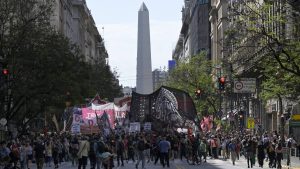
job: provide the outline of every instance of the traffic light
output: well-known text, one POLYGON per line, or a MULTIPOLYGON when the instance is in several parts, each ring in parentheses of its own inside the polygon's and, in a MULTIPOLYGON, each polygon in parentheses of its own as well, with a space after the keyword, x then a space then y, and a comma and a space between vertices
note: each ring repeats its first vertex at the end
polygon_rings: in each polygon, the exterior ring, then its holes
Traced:
POLYGON ((4 76, 8 76, 9 72, 10 71, 6 68, 4 68, 2 69, 2 73, 4 76))
POLYGON ((1 76, 4 76, 5 77, 9 75, 9 71, 8 67, 6 63, 0 62, 0 64, 1 76))
POLYGON ((218 81, 219 85, 219 90, 224 90, 225 88, 226 78, 224 77, 219 77, 218 81))
POLYGON ((198 90, 195 90, 195 93, 196 99, 199 99, 201 94, 201 90, 200 89, 196 89, 198 90))

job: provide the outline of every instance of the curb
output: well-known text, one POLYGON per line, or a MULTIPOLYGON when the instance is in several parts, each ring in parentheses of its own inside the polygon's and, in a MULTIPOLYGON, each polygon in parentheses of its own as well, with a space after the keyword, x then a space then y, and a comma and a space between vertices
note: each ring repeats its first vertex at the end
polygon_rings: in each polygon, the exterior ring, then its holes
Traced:
POLYGON ((300 169, 300 167, 298 166, 293 167, 284 165, 282 165, 282 169, 300 169))

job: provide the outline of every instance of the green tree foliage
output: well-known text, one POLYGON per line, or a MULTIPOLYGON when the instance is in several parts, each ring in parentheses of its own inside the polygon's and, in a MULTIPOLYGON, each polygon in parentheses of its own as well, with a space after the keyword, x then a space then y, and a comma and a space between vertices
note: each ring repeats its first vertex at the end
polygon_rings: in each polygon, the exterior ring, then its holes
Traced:
MULTIPOLYGON (((47 107, 55 107, 62 112, 65 105, 66 97, 66 93, 70 93, 70 101, 75 105, 85 103, 83 99, 93 97, 96 93, 100 93, 102 98, 108 98, 111 102, 114 96, 120 95, 121 89, 117 82, 117 77, 115 73, 111 71, 109 66, 105 63, 105 59, 100 59, 92 63, 87 63, 76 45, 71 44, 67 38, 55 31, 50 24, 50 17, 52 14, 52 9, 53 1, 28 0, 24 1, 16 0, 0 0, 0 59, 2 58, 4 63, 8 65, 10 72, 9 78, 0 86, 1 98, 1 109, 0 118, 5 117, 9 121, 15 121, 20 124, 26 118, 30 120, 41 115, 41 113, 47 111, 47 107)), ((101 52, 107 55, 104 47, 101 52)))
POLYGON ((167 83, 168 86, 183 90, 189 93, 192 98, 193 96, 196 107, 198 113, 199 112, 198 116, 202 116, 204 115, 211 114, 214 112, 218 111, 217 103, 218 103, 217 95, 215 91, 214 86, 211 75, 212 66, 211 62, 206 59, 204 52, 200 54, 192 57, 186 62, 178 63, 175 69, 171 71, 167 83), (195 91, 197 88, 201 90, 200 98, 196 98, 195 91))
POLYGON ((268 99, 280 96, 291 96, 293 99, 299 96, 300 58, 300 53, 300 21, 299 2, 293 1, 251 1, 241 0, 232 4, 229 9, 229 20, 234 24, 227 32, 227 45, 231 45, 234 51, 231 51, 236 55, 230 59, 234 63, 247 65, 254 64, 259 71, 264 76, 263 89, 264 87, 263 98, 268 99))

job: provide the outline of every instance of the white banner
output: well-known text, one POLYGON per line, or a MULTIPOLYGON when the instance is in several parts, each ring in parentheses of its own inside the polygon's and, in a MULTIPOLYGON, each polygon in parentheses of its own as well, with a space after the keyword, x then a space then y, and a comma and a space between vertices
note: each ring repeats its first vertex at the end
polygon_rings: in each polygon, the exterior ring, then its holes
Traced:
POLYGON ((80 124, 72 124, 71 129, 71 133, 76 134, 80 133, 80 124))
POLYGON ((146 122, 144 125, 144 130, 147 131, 151 131, 151 122, 146 122))
POLYGON ((71 124, 81 124, 82 122, 82 115, 77 114, 73 114, 73 123, 71 124))
POLYGON ((133 122, 135 123, 130 123, 129 133, 130 132, 140 132, 140 123, 138 122, 133 122))

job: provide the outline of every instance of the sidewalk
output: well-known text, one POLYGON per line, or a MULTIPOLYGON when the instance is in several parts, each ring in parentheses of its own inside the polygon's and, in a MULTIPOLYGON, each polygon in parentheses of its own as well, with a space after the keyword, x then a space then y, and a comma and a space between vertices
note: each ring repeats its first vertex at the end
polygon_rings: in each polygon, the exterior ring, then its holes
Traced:
POLYGON ((291 157, 291 165, 289 166, 285 165, 287 164, 287 160, 285 158, 282 162, 283 169, 300 169, 300 162, 299 157, 293 157, 295 156, 291 157))

